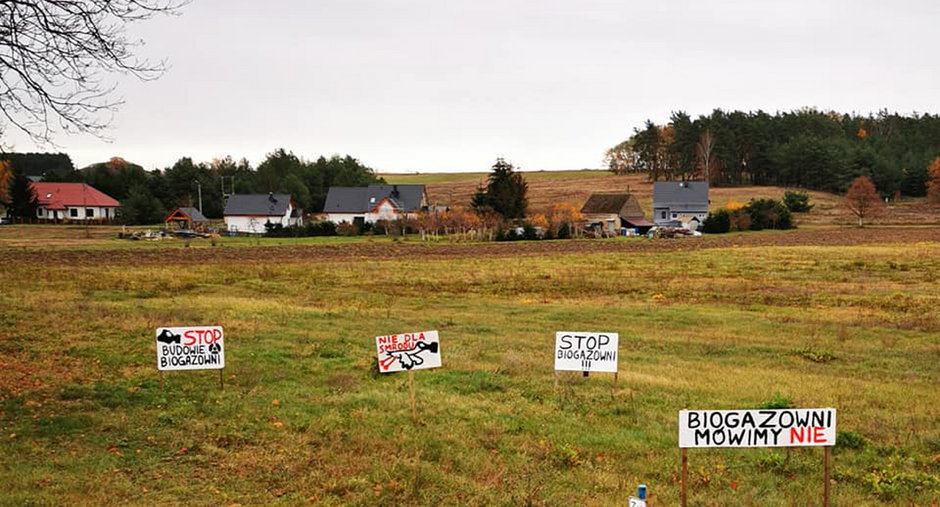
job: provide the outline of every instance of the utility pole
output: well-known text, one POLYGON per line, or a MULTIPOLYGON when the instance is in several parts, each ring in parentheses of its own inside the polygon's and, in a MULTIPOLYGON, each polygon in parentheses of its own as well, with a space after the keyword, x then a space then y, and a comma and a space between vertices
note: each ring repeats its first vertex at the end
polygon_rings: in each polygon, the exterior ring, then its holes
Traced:
POLYGON ((203 211, 202 200, 201 187, 201 183, 198 179, 194 179, 194 183, 197 185, 198 199, 198 208, 201 214, 203 211))

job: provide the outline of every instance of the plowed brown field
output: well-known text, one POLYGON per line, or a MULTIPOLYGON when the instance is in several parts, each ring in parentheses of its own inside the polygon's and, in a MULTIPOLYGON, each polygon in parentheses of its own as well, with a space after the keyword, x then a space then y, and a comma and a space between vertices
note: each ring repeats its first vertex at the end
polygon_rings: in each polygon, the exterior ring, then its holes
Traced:
POLYGON ((580 240, 498 243, 461 243, 367 242, 338 245, 304 245, 185 248, 162 248, 150 250, 92 250, 72 249, 38 250, 23 248, 0 249, 0 263, 37 263, 71 265, 112 266, 154 264, 256 263, 276 259, 279 263, 323 260, 356 262, 423 258, 511 257, 566 254, 664 252, 735 247, 796 246, 840 246, 872 244, 931 242, 940 241, 940 228, 933 227, 913 228, 864 228, 824 229, 714 236, 695 238, 647 240, 580 240))

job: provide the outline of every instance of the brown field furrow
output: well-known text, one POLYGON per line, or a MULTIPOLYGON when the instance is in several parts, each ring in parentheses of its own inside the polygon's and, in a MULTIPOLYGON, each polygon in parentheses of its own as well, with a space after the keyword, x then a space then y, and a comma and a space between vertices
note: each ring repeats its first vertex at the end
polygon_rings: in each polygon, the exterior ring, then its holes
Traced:
POLYGON ((839 246, 873 244, 932 242, 940 241, 940 228, 925 228, 856 228, 792 231, 771 233, 715 236, 696 238, 622 241, 618 240, 583 240, 488 243, 454 243, 448 242, 408 243, 367 242, 343 245, 311 245, 197 248, 170 248, 151 250, 117 250, 109 251, 72 249, 52 250, 0 249, 0 265, 33 264, 58 264, 76 266, 109 266, 159 264, 252 263, 274 258, 281 262, 307 262, 317 260, 360 262, 364 260, 376 261, 409 258, 512 257, 552 254, 571 254, 663 252, 735 247, 792 246, 839 246))

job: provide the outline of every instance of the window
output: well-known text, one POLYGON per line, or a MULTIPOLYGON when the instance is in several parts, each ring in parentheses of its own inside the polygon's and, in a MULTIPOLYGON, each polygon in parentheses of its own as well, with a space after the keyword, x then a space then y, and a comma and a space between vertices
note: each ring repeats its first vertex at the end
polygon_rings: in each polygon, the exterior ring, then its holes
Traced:
POLYGON ((672 214, 672 219, 677 219, 678 215, 675 213, 672 214))
POLYGON ((39 217, 43 217, 44 215, 44 209, 42 208, 38 208, 37 211, 37 216, 39 217))
POLYGON ((662 211, 661 214, 661 219, 666 219, 667 214, 666 211, 662 211))
POLYGON ((69 211, 69 213, 70 217, 77 218, 78 216, 78 209, 74 208, 70 208, 69 211))
POLYGON ((86 208, 85 211, 85 217, 87 218, 94 217, 94 209, 92 208, 86 208))

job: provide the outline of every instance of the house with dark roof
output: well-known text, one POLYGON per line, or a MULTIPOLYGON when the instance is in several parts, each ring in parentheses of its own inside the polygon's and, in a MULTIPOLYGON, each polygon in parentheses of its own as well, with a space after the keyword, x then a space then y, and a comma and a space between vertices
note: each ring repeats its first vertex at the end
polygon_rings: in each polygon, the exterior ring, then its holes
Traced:
POLYGON ((695 228, 705 220, 709 211, 709 184, 704 181, 689 181, 685 182, 655 182, 653 192, 653 221, 658 225, 679 225, 691 229, 695 228))
POLYGON ((335 223, 347 222, 358 224, 383 220, 393 220, 404 217, 413 217, 419 212, 428 208, 428 203, 425 185, 371 185, 367 187, 331 187, 328 192, 324 208, 326 219, 335 223))
POLYGON ((120 205, 118 201, 86 183, 46 182, 30 182, 40 204, 37 210, 37 219, 57 221, 66 219, 76 221, 94 220, 99 221, 109 221, 116 218, 116 213, 120 205))
POLYGON ((182 227, 191 228, 195 224, 199 224, 208 222, 208 220, 197 208, 191 207, 181 207, 174 210, 164 219, 164 223, 174 223, 182 227))
POLYGON ((266 224, 279 224, 285 227, 296 225, 302 225, 302 211, 296 207, 289 194, 281 194, 269 193, 267 194, 235 194, 228 197, 223 214, 227 230, 232 233, 261 234, 266 232, 266 224))
POLYGON ((636 197, 629 193, 595 193, 590 196, 581 209, 581 213, 589 229, 593 228, 596 232, 606 236, 615 236, 621 233, 624 229, 631 230, 639 234, 645 234, 654 224, 648 221, 636 197))

